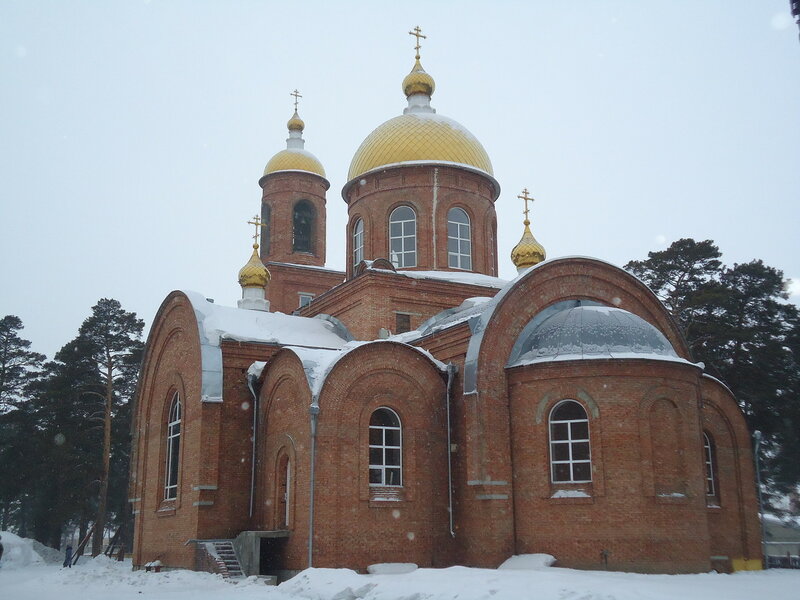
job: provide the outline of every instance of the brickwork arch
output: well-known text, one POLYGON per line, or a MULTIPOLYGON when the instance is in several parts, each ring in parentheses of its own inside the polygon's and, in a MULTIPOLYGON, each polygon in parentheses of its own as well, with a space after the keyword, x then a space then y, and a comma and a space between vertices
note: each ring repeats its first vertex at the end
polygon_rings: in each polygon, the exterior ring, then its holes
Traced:
POLYGON ((320 391, 317 453, 316 531, 327 543, 315 550, 317 566, 348 564, 361 569, 374 562, 412 562, 427 566, 446 564, 449 551, 447 504, 446 384, 438 367, 426 356, 414 348, 394 342, 377 342, 357 347, 340 358, 332 367, 320 391), (398 414, 402 427, 403 482, 400 488, 372 487, 369 481, 369 421, 374 410, 386 406, 398 414))
POLYGON ((191 501, 191 485, 197 477, 198 465, 192 458, 201 444, 202 405, 201 400, 201 353, 197 321, 190 300, 179 290, 168 295, 158 310, 149 333, 137 386, 132 445, 130 497, 134 499, 132 507, 136 514, 133 561, 136 566, 153 559, 161 552, 164 564, 188 567, 193 564, 192 548, 175 547, 170 536, 176 531, 191 532, 197 529, 197 515, 191 501), (180 392, 182 407, 181 442, 177 496, 175 500, 164 501, 164 482, 166 458, 166 428, 169 406, 176 391, 180 392))
MULTIPOLYGON (((750 434, 742 413, 729 389, 713 378, 701 377, 702 406, 701 411, 701 427, 713 436, 715 445, 716 469, 718 489, 717 496, 710 499, 708 512, 711 554, 748 560, 761 558, 760 527, 757 516, 758 508, 756 492, 752 483, 755 479, 754 466, 750 434)), ((731 564, 721 566, 731 568, 731 564)))

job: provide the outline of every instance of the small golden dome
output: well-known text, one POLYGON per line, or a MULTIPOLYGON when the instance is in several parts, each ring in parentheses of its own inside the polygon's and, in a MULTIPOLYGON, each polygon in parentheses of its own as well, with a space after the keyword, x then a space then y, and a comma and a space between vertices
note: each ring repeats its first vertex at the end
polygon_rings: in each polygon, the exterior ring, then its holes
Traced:
POLYGON ((289 131, 298 131, 303 132, 305 125, 303 121, 299 116, 296 110, 295 110, 294 114, 287 123, 287 127, 289 131))
POLYGON ((539 263, 546 259, 546 253, 544 247, 534 238, 529 227, 530 222, 526 219, 524 222, 524 230, 523 235, 520 241, 513 249, 511 253, 511 260, 519 270, 530 267, 539 263))
POLYGON ((435 87, 435 83, 433 79, 423 68, 418 58, 414 66, 409 74, 403 79, 402 87, 404 92, 407 97, 416 93, 421 93, 432 97, 435 87))
POLYGON ((462 164, 478 169, 492 175, 493 171, 489 156, 477 138, 457 122, 434 113, 408 113, 389 120, 379 126, 364 140, 352 159, 348 175, 349 181, 366 172, 381 166, 407 162, 427 161, 462 164))
POLYGON ((238 279, 240 286, 244 288, 251 287, 256 287, 265 288, 271 279, 271 274, 261 261, 258 255, 258 244, 253 244, 253 252, 249 260, 246 264, 239 272, 238 279))
POLYGON ((304 171, 313 173, 322 177, 326 177, 324 168, 320 162, 314 155, 307 151, 300 149, 285 149, 274 155, 267 164, 264 170, 264 176, 279 171, 304 171))

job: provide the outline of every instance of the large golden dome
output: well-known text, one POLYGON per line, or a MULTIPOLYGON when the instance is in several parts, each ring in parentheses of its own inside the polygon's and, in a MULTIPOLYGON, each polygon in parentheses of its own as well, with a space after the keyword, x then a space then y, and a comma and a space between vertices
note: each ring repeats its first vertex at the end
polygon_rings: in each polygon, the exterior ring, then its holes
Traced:
POLYGON ((353 157, 348 175, 348 181, 379 167, 401 163, 420 162, 454 163, 475 168, 493 175, 491 162, 487 153, 475 136, 458 123, 446 117, 433 113, 417 113, 411 112, 386 121, 367 136, 353 157))
POLYGON ((304 171, 313 173, 322 177, 326 177, 324 168, 318 159, 310 152, 300 149, 284 149, 273 156, 267 164, 264 170, 264 176, 279 171, 304 171))

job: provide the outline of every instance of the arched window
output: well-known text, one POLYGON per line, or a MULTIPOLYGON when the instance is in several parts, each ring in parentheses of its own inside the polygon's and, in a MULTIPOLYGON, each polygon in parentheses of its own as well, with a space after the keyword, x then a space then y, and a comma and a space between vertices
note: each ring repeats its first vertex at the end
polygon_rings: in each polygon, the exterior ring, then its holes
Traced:
POLYGON ((551 461, 551 477, 553 483, 578 483, 591 481, 591 464, 588 417, 583 407, 578 403, 572 400, 565 400, 556 405, 551 412, 549 422, 551 461))
POLYGON ((177 496, 180 449, 181 419, 182 412, 179 392, 175 392, 170 407, 167 424, 165 481, 164 496, 164 500, 174 500, 177 496))
POLYGON ((356 266, 364 259, 364 225, 362 219, 358 219, 355 223, 353 229, 353 265, 356 266))
POLYGON ((315 210, 312 204, 306 200, 301 200, 295 204, 293 214, 293 251, 298 252, 313 252, 313 236, 315 220, 315 210))
POLYGON ((261 222, 263 226, 260 228, 261 246, 263 254, 270 254, 270 246, 271 208, 268 204, 262 204, 261 217, 261 222))
POLYGON ((395 412, 387 408, 379 408, 372 413, 369 428, 369 484, 377 486, 402 486, 402 434, 400 420, 395 412))
POLYGON ((278 514, 277 522, 279 526, 284 529, 288 529, 290 524, 291 498, 291 462, 288 455, 283 453, 278 462, 278 486, 277 491, 278 495, 277 504, 278 514))
POLYGON ((471 229, 469 217, 463 209, 455 207, 448 210, 448 263, 450 268, 472 270, 471 249, 471 229))
POLYGON ((705 430, 703 434, 706 483, 706 496, 716 496, 716 488, 715 481, 716 471, 715 448, 711 437, 705 430))
POLYGON ((389 218, 390 260, 396 268, 416 267, 416 214, 410 206, 400 206, 393 210, 389 218))

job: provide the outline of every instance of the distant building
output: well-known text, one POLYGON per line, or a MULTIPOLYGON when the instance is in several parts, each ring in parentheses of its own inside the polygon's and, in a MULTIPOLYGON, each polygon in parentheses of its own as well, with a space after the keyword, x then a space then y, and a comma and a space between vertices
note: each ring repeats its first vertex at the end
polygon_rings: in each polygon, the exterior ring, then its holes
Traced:
POLYGON ((174 291, 164 300, 150 332, 138 389, 131 495, 136 520, 134 566, 160 560, 165 566, 237 571, 227 540, 246 574, 288 574, 308 566, 365 569, 370 563, 406 561, 437 568, 456 564, 493 567, 515 553, 551 553, 561 566, 672 573, 761 568, 760 531, 748 429, 727 386, 703 373, 667 310, 639 279, 601 260, 581 257, 549 260, 530 231, 527 210, 522 239, 512 254, 520 274, 510 283, 498 278, 496 202, 501 192, 487 152, 467 129, 430 108, 435 81, 423 70, 418 57, 403 86, 409 105, 402 114, 377 127, 356 151, 342 195, 348 206, 346 271, 325 268, 326 180, 322 164, 302 146, 304 124, 296 112, 290 120, 288 146, 269 161, 261 180, 261 242, 239 275, 244 294, 238 308, 217 306, 197 293, 174 291))

